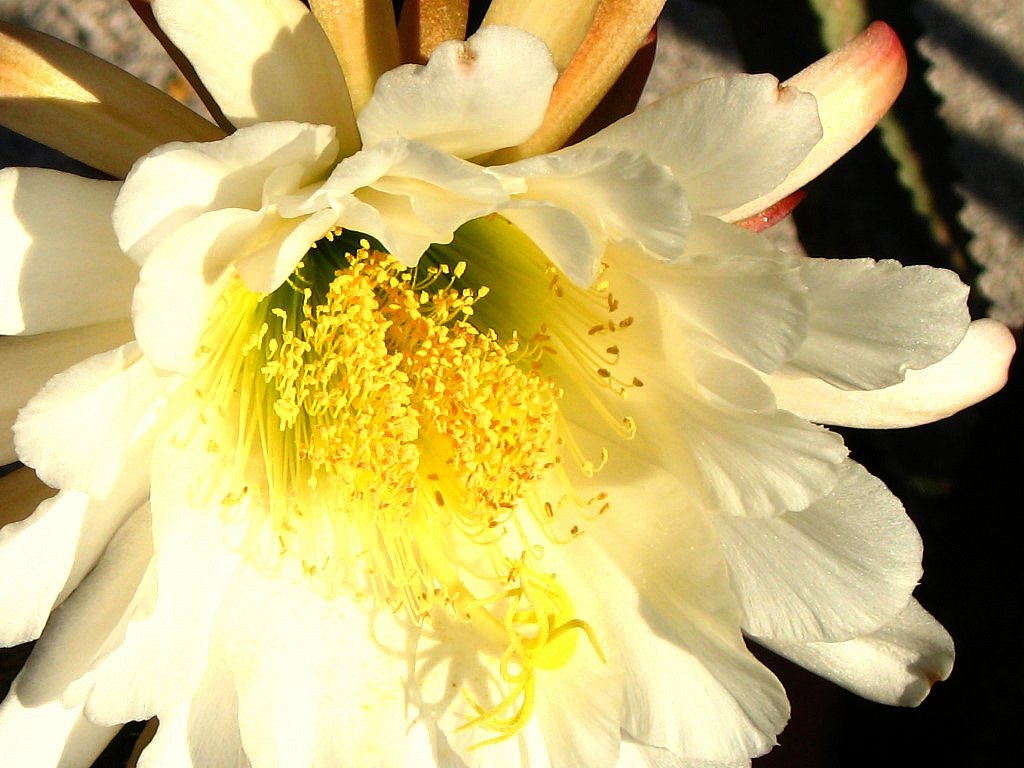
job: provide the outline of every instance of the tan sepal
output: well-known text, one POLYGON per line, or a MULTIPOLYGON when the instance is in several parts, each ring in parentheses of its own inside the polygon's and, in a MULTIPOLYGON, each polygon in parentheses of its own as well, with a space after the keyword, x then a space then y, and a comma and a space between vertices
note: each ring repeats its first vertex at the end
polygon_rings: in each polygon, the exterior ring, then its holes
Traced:
POLYGON ((589 30, 601 0, 581 0, 571 3, 556 3, 549 0, 493 0, 481 25, 501 25, 518 27, 527 31, 544 41, 550 50, 556 66, 560 72, 565 70, 589 30))
POLYGON ((448 40, 465 40, 468 20, 469 0, 408 0, 403 5, 398 26, 398 32, 402 58, 403 62, 425 63, 437 45, 448 40))
POLYGON ((815 95, 823 131, 822 138, 801 162, 775 190, 723 216, 728 221, 738 221, 757 214, 813 180, 864 138, 891 106, 905 83, 907 62, 904 50, 894 31, 885 22, 875 22, 856 38, 804 69, 782 85, 815 95))
POLYGON ((139 80, 113 65, 75 47, 36 31, 0 24, 0 123, 17 132, 116 177, 123 178, 136 160, 158 146, 174 141, 210 141, 224 137, 223 131, 161 91, 139 80))
POLYGON ((543 124, 533 136, 523 144, 503 151, 488 159, 491 164, 504 163, 549 152, 563 146, 600 102, 644 43, 664 4, 664 0, 603 0, 582 43, 556 84, 543 124))
POLYGON ((42 483, 30 468, 21 467, 0 478, 0 526, 20 521, 28 517, 42 501, 54 495, 56 491, 42 483))
POLYGON ((370 98, 378 77, 401 63, 397 28, 391 0, 310 0, 310 7, 331 44, 344 73, 354 111, 358 113, 370 98))

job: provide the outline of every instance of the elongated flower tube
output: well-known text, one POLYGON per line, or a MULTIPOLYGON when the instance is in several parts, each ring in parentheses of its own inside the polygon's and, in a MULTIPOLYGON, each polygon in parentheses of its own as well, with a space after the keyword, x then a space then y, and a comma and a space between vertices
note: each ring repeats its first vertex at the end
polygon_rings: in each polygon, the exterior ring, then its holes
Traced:
MULTIPOLYGON (((951 272, 866 259, 838 262, 786 255, 745 227, 860 139, 900 89, 904 57, 884 25, 783 85, 770 75, 735 75, 695 83, 571 146, 562 146, 642 42, 647 10, 600 56, 620 2, 518 28, 516 3, 499 3, 493 20, 464 40, 431 42, 427 62, 380 68, 389 57, 417 58, 459 9, 447 3, 410 3, 405 27, 376 2, 153 0, 151 17, 217 102, 227 133, 143 90, 159 110, 131 116, 139 141, 113 150, 94 136, 61 133, 93 98, 70 87, 84 54, 20 32, 0 37, 0 73, 39 53, 0 86, 17 105, 17 129, 70 146, 124 179, 104 182, 28 168, 0 171, 0 316, 5 460, 24 463, 0 480, 6 525, 0 532, 0 642, 38 642, 0 710, 0 751, 21 766, 89 766, 124 722, 158 718, 139 766, 739 766, 770 749, 789 716, 785 691, 745 645, 750 638, 871 699, 914 705, 951 670, 952 640, 911 596, 921 572, 921 541, 898 501, 823 425, 911 426, 953 413, 1000 388, 1014 344, 1002 325, 968 318, 965 288, 951 272), (354 55, 384 25, 381 57, 354 55), (570 92, 591 69, 604 73, 590 94, 570 92)), ((102 99, 124 79, 90 63, 85 69, 102 84, 94 124, 115 129, 125 119, 102 99)))

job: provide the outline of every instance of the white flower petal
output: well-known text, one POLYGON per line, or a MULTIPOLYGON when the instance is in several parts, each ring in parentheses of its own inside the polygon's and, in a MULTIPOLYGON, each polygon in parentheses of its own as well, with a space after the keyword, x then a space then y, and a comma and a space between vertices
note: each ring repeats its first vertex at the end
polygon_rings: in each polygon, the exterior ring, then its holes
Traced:
MULTIPOLYGON (((671 436, 681 452, 689 453, 696 473, 715 509, 730 515, 745 517, 764 517, 788 510, 802 509, 833 486, 838 464, 848 453, 839 437, 780 410, 746 411, 692 398, 679 397, 674 405, 683 410, 677 415, 671 436)), ((722 385, 740 379, 738 369, 722 362, 722 385)), ((651 427, 651 419, 643 413, 644 421, 658 434, 664 434, 659 427, 651 427)))
POLYGON ((756 384, 757 378, 745 367, 709 355, 699 362, 698 381, 688 382, 682 372, 647 370, 632 366, 645 386, 631 395, 631 412, 637 421, 636 445, 654 460, 688 483, 710 508, 725 514, 743 517, 763 517, 804 508, 833 488, 840 464, 847 452, 840 437, 772 406, 770 393, 756 384))
POLYGON ((645 464, 636 457, 613 452, 609 462, 591 481, 580 481, 580 492, 604 490, 610 507, 602 516, 585 527, 583 536, 599 543, 604 555, 589 549, 572 553, 586 570, 615 620, 626 669, 626 704, 623 729, 637 740, 695 758, 719 761, 740 761, 769 750, 788 717, 788 706, 780 683, 747 651, 739 631, 740 612, 731 589, 716 534, 682 482, 667 472, 645 464))
POLYGON ((336 126, 346 155, 358 149, 352 109, 342 72, 330 44, 316 20, 298 0, 152 0, 153 10, 162 30, 187 57, 227 118, 238 127, 266 122, 290 120, 336 126))
MULTIPOLYGON (((207 325, 211 309, 232 275, 230 262, 244 254, 257 235, 281 222, 271 213, 267 215, 239 209, 209 211, 179 227, 156 247, 140 272, 138 285, 133 298, 133 318, 138 344, 155 366, 165 371, 187 372, 194 365, 196 349, 207 325)), ((254 279, 266 277, 252 266, 254 279)))
POLYGON ((399 138, 387 140, 341 161, 325 182, 312 190, 289 196, 278 201, 278 211, 284 216, 299 216, 322 211, 335 211, 335 226, 365 233, 378 240, 394 257, 407 266, 414 266, 430 244, 450 242, 456 229, 468 220, 491 213, 508 200, 503 183, 482 168, 439 151, 427 145, 399 138))
POLYGON ((491 27, 482 29, 465 41, 449 41, 437 46, 426 66, 408 64, 387 72, 379 78, 373 95, 357 119, 364 145, 371 146, 390 138, 399 137, 422 142, 459 157, 468 158, 520 143, 533 134, 543 120, 557 72, 546 46, 536 38, 515 27, 491 27))
POLYGON ((894 102, 906 79, 907 65, 905 53, 895 32, 885 22, 874 22, 859 35, 787 80, 784 86, 814 94, 822 127, 822 138, 780 185, 723 216, 730 221, 739 221, 758 214, 810 182, 856 145, 876 124, 894 102))
POLYGON ((715 522, 728 561, 732 582, 744 611, 744 631, 755 637, 805 641, 844 640, 876 630, 904 608, 921 575, 922 543, 916 529, 888 488, 853 461, 847 462, 840 482, 831 494, 800 512, 791 512, 769 519, 716 518, 715 522))
POLYGON ((773 651, 867 699, 890 705, 916 706, 922 702, 934 683, 947 679, 951 671, 954 657, 953 641, 946 630, 913 599, 907 607, 884 626, 870 634, 844 641, 831 643, 819 642, 800 643, 777 640, 757 640, 773 651))
MULTIPOLYGON (((443 612, 436 612, 431 622, 422 626, 419 636, 410 636, 407 648, 416 655, 403 676, 409 711, 405 718, 425 724, 433 745, 433 760, 442 768, 503 768, 509 765, 524 765, 552 768, 541 726, 537 717, 529 718, 522 729, 507 739, 491 743, 484 748, 477 745, 496 736, 495 732, 478 726, 463 728, 474 713, 463 695, 467 691, 479 702, 487 706, 494 706, 507 694, 494 670, 497 649, 491 641, 484 642, 474 624, 452 619, 443 612)), ((421 763, 412 763, 408 768, 417 768, 421 763)), ((539 670, 538 677, 545 675, 546 670, 539 670)))
POLYGON ((590 660, 593 652, 585 641, 581 641, 570 666, 539 675, 535 715, 544 737, 544 742, 552 765, 567 768, 614 768, 620 741, 619 727, 623 703, 622 696, 621 665, 613 676, 599 660, 590 660), (580 660, 575 657, 582 655, 584 663, 592 661, 590 670, 581 673, 580 660), (598 677, 614 678, 616 684, 614 689, 598 677))
MULTIPOLYGON (((572 657, 564 666, 540 671, 537 676, 535 716, 540 726, 552 765, 562 768, 614 768, 621 739, 620 733, 625 685, 622 652, 614 636, 620 617, 608 611, 607 596, 595 583, 589 563, 575 558, 577 540, 544 553, 543 566, 554 573, 572 601, 575 614, 594 628, 601 656, 585 637, 580 637, 572 657)), ((527 525, 532 540, 543 540, 543 531, 531 521, 527 525)))
POLYGON ((842 388, 879 389, 901 381, 906 370, 923 368, 947 356, 961 340, 970 321, 966 303, 968 289, 953 272, 923 266, 903 267, 895 261, 809 259, 801 262, 800 275, 807 287, 810 312, 810 332, 791 365, 842 388))
POLYGON ((189 442, 172 427, 156 446, 152 466, 152 530, 154 553, 150 591, 142 591, 129 609, 122 639, 73 688, 70 695, 87 696, 86 714, 95 721, 110 723, 144 719, 169 709, 195 693, 205 671, 211 630, 226 585, 239 564, 239 554, 228 547, 226 526, 220 517, 223 494, 201 485, 202 471, 209 463, 205 439, 185 430, 186 417, 177 426, 193 439, 189 442))
POLYGON ((116 640, 122 632, 125 612, 142 583, 152 554, 149 509, 145 505, 128 518, 111 539, 100 560, 78 587, 54 612, 43 634, 35 646, 24 668, 20 686, 20 700, 29 706, 45 706, 50 702, 61 702, 69 708, 82 704, 82 698, 68 691, 111 642, 116 640))
POLYGON ((172 233, 204 212, 228 208, 258 210, 266 204, 268 192, 281 196, 323 177, 336 160, 338 148, 334 129, 330 126, 284 122, 262 124, 239 130, 221 141, 202 143, 174 143, 162 146, 140 160, 126 179, 115 204, 113 222, 121 248, 140 264, 172 233), (289 178, 294 189, 281 189, 281 179, 289 178))
POLYGON ((726 763, 696 760, 678 756, 664 749, 642 745, 628 739, 623 741, 620 750, 620 758, 615 768, 750 768, 750 760, 726 763))
POLYGON ((770 390, 749 367, 726 359, 693 342, 694 336, 680 333, 677 321, 660 304, 656 293, 613 266, 604 273, 623 313, 635 319, 629 332, 615 340, 620 353, 615 371, 627 381, 635 376, 643 385, 629 390, 627 403, 613 389, 595 387, 588 393, 571 376, 558 381, 566 391, 560 405, 572 424, 602 424, 589 400, 596 394, 610 413, 628 415, 636 421, 636 436, 624 442, 610 433, 608 449, 636 451, 651 463, 662 466, 685 482, 709 508, 731 515, 766 516, 804 507, 832 490, 840 464, 847 452, 839 436, 776 408, 770 390))
POLYGON ((42 387, 52 376, 92 355, 119 346, 132 338, 130 324, 119 322, 92 326, 28 337, 0 337, 0 369, 6 373, 0 392, 0 464, 6 464, 17 460, 12 429, 18 412, 42 387))
POLYGON ((501 209, 501 214, 530 238, 552 263, 576 284, 582 286, 592 285, 599 273, 601 258, 604 252, 601 241, 595 240, 593 230, 575 214, 560 207, 513 199, 509 206, 501 209))
POLYGON ((120 251, 110 223, 110 215, 119 186, 117 182, 91 180, 50 170, 30 168, 11 168, 0 171, 0 241, 5 245, 0 256, 0 334, 39 333, 128 318, 131 291, 137 279, 137 269, 120 251), (60 227, 54 227, 54 210, 60 210, 60 227))
POLYGON ((229 585, 219 623, 227 660, 237 687, 241 734, 246 753, 255 765, 273 765, 281 768, 348 764, 357 755, 356 765, 417 766, 415 759, 427 745, 407 736, 410 724, 406 685, 402 682, 408 671, 406 630, 386 612, 374 612, 371 602, 359 604, 344 596, 329 601, 287 577, 267 578, 243 567, 229 585))
POLYGON ((250 768, 250 763, 243 750, 239 732, 237 695, 221 642, 216 638, 210 646, 206 671, 195 694, 170 710, 159 712, 159 725, 153 739, 144 749, 138 762, 138 768, 250 768))
POLYGON ((683 253, 690 218, 685 196, 668 169, 653 162, 642 152, 598 146, 578 145, 557 152, 493 169, 496 174, 526 181, 526 191, 517 195, 517 199, 530 199, 561 207, 576 214, 594 230, 616 243, 636 246, 663 259, 674 259, 683 253))
POLYGON ((40 503, 35 512, 23 521, 6 526, 0 532, 0 584, 20 584, 19 589, 0 591, 0 615, 5 617, 0 630, 0 645, 7 646, 36 639, 42 631, 52 610, 61 603, 94 567, 114 533, 128 516, 144 503, 148 489, 148 474, 145 469, 148 459, 148 449, 142 446, 132 452, 118 480, 115 492, 107 500, 95 500, 78 491, 64 491, 40 503), (24 574, 32 574, 32 579, 25 579, 24 574))
POLYGON ((1006 382, 1009 364, 1015 349, 1013 334, 1004 326, 990 318, 972 322, 962 341, 947 357, 924 369, 907 371, 904 381, 880 390, 850 391, 837 388, 815 377, 784 369, 767 378, 781 407, 814 422, 864 428, 894 428, 915 426, 945 418, 998 392, 1006 382))
POLYGON ((741 252, 721 252, 689 249, 686 261, 679 263, 665 263, 617 254, 613 261, 647 286, 659 299, 684 332, 701 334, 710 345, 722 347, 761 371, 772 371, 794 356, 806 337, 808 317, 805 293, 797 268, 786 261, 747 256, 741 252))
POLYGON ((29 706, 19 697, 20 675, 13 683, 10 693, 0 706, 0 754, 16 759, 18 768, 89 768, 119 730, 120 726, 95 726, 84 717, 81 706, 65 707, 57 700, 29 706))
POLYGON ((41 480, 56 488, 82 491, 97 499, 106 498, 117 489, 118 479, 133 448, 142 444, 168 385, 167 377, 161 377, 133 342, 117 349, 92 357, 54 377, 20 412, 14 426, 16 448, 22 461, 35 469, 41 480))
POLYGON ((668 166, 684 189, 691 211, 716 217, 776 187, 822 137, 814 97, 780 85, 772 75, 739 75, 708 79, 685 88, 627 116, 584 141, 585 145, 606 146, 645 153, 655 162, 668 166))
POLYGON ((28 518, 0 529, 0 578, 4 584, 19 584, 19 589, 5 589, 0 595, 0 610, 5 619, 0 631, 0 646, 8 647, 38 638, 64 586, 73 562, 88 500, 87 496, 79 492, 63 492, 57 496, 41 502, 35 512, 28 518), (23 574, 33 574, 33 579, 24 579, 23 574))
MULTIPOLYGON (((263 294, 271 293, 283 284, 309 250, 311 246, 332 230, 338 218, 336 211, 325 210, 307 217, 292 219, 281 219, 272 213, 252 222, 257 224, 255 230, 246 236, 248 243, 241 247, 246 253, 235 264, 235 269, 250 291, 263 294)), ((218 243, 215 249, 230 253, 231 246, 218 243)))
MULTIPOLYGON (((456 229, 467 221, 492 212, 507 200, 507 195, 499 181, 478 167, 439 152, 426 145, 397 140, 384 142, 360 154, 354 161, 376 162, 379 168, 378 177, 356 192, 356 198, 377 210, 384 224, 383 231, 367 233, 376 236, 393 256, 406 266, 414 266, 430 244, 450 242, 456 229)), ((335 174, 341 176, 345 169, 340 165, 335 174)))
MULTIPOLYGON (((531 718, 520 732, 509 739, 489 745, 485 748, 476 748, 472 745, 477 743, 458 731, 458 727, 465 718, 451 720, 435 738, 441 740, 448 736, 455 751, 451 753, 441 751, 437 758, 439 768, 506 768, 510 766, 528 766, 532 768, 560 768, 549 759, 543 734, 535 718, 531 718)), ((411 765, 407 768, 418 768, 418 765, 411 765)))
POLYGON ((703 616, 658 617, 660 622, 643 623, 642 614, 627 614, 629 625, 621 637, 631 653, 627 662, 628 689, 625 730, 643 741, 689 757, 716 762, 737 762, 770 751, 788 718, 789 710, 782 686, 767 668, 760 664, 730 632, 723 638, 724 623, 711 623, 703 616))

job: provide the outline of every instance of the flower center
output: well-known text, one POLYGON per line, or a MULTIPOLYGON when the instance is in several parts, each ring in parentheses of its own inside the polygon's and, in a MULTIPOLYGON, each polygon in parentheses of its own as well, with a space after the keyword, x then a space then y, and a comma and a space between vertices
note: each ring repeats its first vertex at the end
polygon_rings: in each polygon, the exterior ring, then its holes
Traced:
POLYGON ((466 724, 493 730, 499 739, 519 731, 530 715, 537 670, 561 668, 573 657, 581 636, 601 655, 593 629, 577 616, 568 592, 544 566, 544 546, 535 532, 558 544, 552 525, 565 504, 604 511, 603 499, 575 500, 561 461, 564 452, 588 472, 595 468, 576 451, 560 407, 564 392, 555 379, 585 365, 587 386, 618 387, 608 369, 617 353, 613 347, 595 353, 592 338, 630 325, 603 317, 617 309, 601 291, 562 290, 557 271, 524 235, 498 216, 466 224, 451 245, 431 247, 415 270, 403 267, 374 242, 355 232, 337 232, 315 244, 287 282, 268 296, 252 293, 237 279, 223 291, 201 343, 191 387, 212 460, 207 499, 219 504, 230 530, 243 531, 236 545, 255 566, 272 571, 288 568, 327 596, 342 593, 373 599, 424 623, 442 612, 479 630, 482 651, 495 656, 503 692, 490 702, 470 701, 477 714, 466 724))

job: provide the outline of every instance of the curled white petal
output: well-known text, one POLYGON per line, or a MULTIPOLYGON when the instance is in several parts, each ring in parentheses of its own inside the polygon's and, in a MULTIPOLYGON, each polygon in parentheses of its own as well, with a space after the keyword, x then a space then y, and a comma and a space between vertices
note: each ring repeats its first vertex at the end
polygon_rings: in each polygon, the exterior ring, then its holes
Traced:
POLYGON ((799 643, 781 640, 758 640, 765 646, 810 670, 867 699, 890 705, 916 706, 924 700, 934 683, 947 679, 952 669, 954 657, 953 641, 948 632, 913 599, 906 608, 885 625, 872 633, 844 641, 828 643, 820 642, 799 643))
POLYGON ((791 360, 791 365, 841 388, 860 389, 878 389, 900 382, 907 370, 924 368, 947 356, 962 339, 970 321, 966 303, 968 288, 951 271, 922 266, 903 267, 895 261, 808 259, 800 263, 800 277, 808 289, 809 327, 806 340, 791 360))
POLYGON ((205 212, 233 208, 257 211, 270 203, 268 196, 279 197, 326 176, 337 157, 338 147, 335 129, 329 126, 286 122, 262 124, 239 130, 221 141, 202 143, 174 143, 162 146, 138 161, 126 179, 115 204, 113 222, 121 248, 140 264, 144 263, 159 244, 181 227, 205 212), (281 189, 285 176, 291 180, 290 189, 281 189))
POLYGON ((922 542, 901 504, 883 484, 852 461, 846 463, 835 491, 803 510, 765 519, 721 517, 715 519, 734 586, 744 612, 743 630, 752 636, 807 641, 847 639, 873 631, 884 624, 906 604, 921 575, 922 542))
POLYGON ((118 480, 129 456, 148 439, 147 433, 159 411, 169 381, 160 376, 133 342, 120 348, 93 357, 54 377, 20 412, 14 426, 16 448, 22 461, 35 469, 40 478, 52 487, 86 492, 93 498, 105 499, 118 489, 118 480))
POLYGON ((626 673, 623 730, 640 741, 695 758, 716 761, 742 761, 769 750, 788 716, 788 706, 780 684, 746 649, 736 628, 740 615, 719 548, 716 532, 682 480, 623 451, 615 451, 603 471, 591 480, 578 480, 580 491, 605 491, 611 509, 603 516, 585 526, 586 536, 573 543, 572 559, 587 572, 617 622, 616 632, 626 673))
POLYGON ((947 357, 924 369, 907 371, 903 382, 878 390, 860 391, 843 390, 819 379, 797 371, 783 370, 767 378, 781 407, 814 422, 844 426, 881 429, 916 426, 945 418, 998 392, 1006 382, 1009 364, 1015 349, 1014 337, 1006 327, 994 320, 983 319, 972 322, 962 341, 947 357))
POLYGON ((152 557, 149 506, 144 504, 127 517, 108 542, 99 561, 67 599, 54 612, 25 666, 22 684, 23 701, 39 704, 56 700, 68 707, 78 706, 84 699, 70 692, 77 680, 121 638, 126 620, 126 611, 138 592, 146 589, 145 575, 152 557))
POLYGON ((544 253, 547 258, 577 285, 586 286, 593 284, 599 274, 600 260, 603 250, 600 238, 596 238, 593 229, 574 213, 558 206, 530 201, 511 200, 501 210, 501 215, 524 232, 544 253))
MULTIPOLYGON (((658 297, 682 334, 703 337, 697 342, 723 348, 761 371, 773 371, 793 357, 806 339, 808 323, 806 289, 795 266, 783 258, 763 258, 732 250, 728 244, 708 244, 704 235, 702 242, 691 244, 682 263, 674 264, 616 254, 614 261, 647 286, 658 297)), ((701 217, 695 231, 706 228, 706 217, 701 217)))
POLYGON ((490 26, 482 29, 465 41, 448 41, 438 46, 425 66, 408 64, 387 72, 379 78, 373 95, 358 117, 359 130, 365 146, 372 146, 388 139, 400 137, 425 143, 458 157, 469 158, 525 141, 541 125, 557 74, 551 55, 541 41, 522 30, 511 27, 490 26))
POLYGON ((132 335, 130 324, 122 321, 88 326, 63 331, 24 337, 0 337, 0 370, 18 374, 8 376, 0 390, 0 463, 6 464, 17 460, 12 429, 19 411, 43 386, 51 377, 95 354, 107 351, 130 341, 132 335))
POLYGON ((0 644, 7 646, 36 639, 42 631, 51 613, 80 583, 96 564, 113 534, 129 514, 143 504, 148 488, 148 474, 145 470, 146 451, 142 450, 131 457, 133 461, 121 475, 117 492, 107 500, 93 500, 80 491, 64 491, 42 502, 34 513, 23 521, 6 526, 0 532, 0 579, 7 584, 23 582, 19 590, 4 590, 0 598, 0 610, 5 618, 0 633, 0 644), (34 579, 26 580, 19 575, 32 572, 34 579))
POLYGON ((0 751, 9 757, 16 756, 19 765, 29 767, 78 768, 91 765, 117 733, 121 726, 96 726, 84 716, 81 706, 66 707, 57 699, 40 704, 23 702, 20 692, 21 676, 13 682, 10 693, 0 706, 0 751))
POLYGON ((596 232, 615 243, 633 245, 662 259, 677 259, 684 250, 690 217, 685 195, 670 171, 639 151, 595 146, 575 146, 554 153, 495 168, 496 174, 526 181, 526 190, 515 195, 516 200, 533 200, 561 207, 576 214, 596 232))

